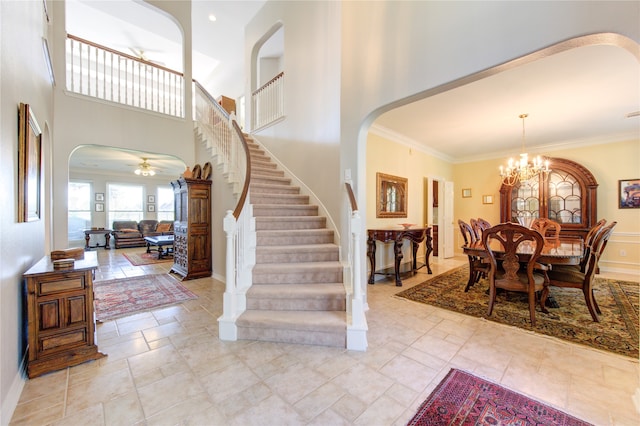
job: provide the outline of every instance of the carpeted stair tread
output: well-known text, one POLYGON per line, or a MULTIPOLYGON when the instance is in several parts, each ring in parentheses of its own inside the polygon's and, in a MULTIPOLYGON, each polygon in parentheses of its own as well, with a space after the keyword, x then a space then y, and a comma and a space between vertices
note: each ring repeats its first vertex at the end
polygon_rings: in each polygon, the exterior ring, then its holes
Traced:
POLYGON ((250 186, 252 194, 265 193, 280 194, 285 193, 294 194, 298 194, 300 191, 300 187, 286 185, 255 183, 251 183, 250 186))
POLYGON ((326 228, 321 229, 304 229, 282 230, 256 230, 256 241, 258 245, 283 245, 306 244, 333 243, 334 241, 334 232, 326 228))
POLYGON ((296 330, 307 331, 318 331, 341 332, 346 331, 346 312, 336 311, 281 311, 259 310, 247 310, 238 318, 237 323, 238 327, 247 327, 296 330))
POLYGON ((290 185, 291 179, 286 177, 278 176, 257 176, 252 174, 251 180, 251 184, 256 183, 272 184, 279 185, 290 185))
POLYGON ((323 216, 297 216, 293 217, 279 216, 263 216, 255 218, 256 230, 289 230, 312 229, 326 229, 326 218, 323 216))
POLYGON ((343 267, 341 263, 337 261, 330 261, 328 262, 307 262, 285 263, 266 263, 256 264, 253 269, 253 284, 308 284, 313 283, 317 284, 326 283, 335 283, 342 282, 343 276, 343 267))
POLYGON ((285 263, 308 262, 339 261, 339 248, 336 244, 330 243, 326 244, 285 245, 275 246, 260 246, 256 247, 256 263, 285 263))
POLYGON ((323 284, 269 284, 263 285, 259 284, 255 284, 247 291, 247 310, 276 310, 280 311, 301 310, 345 311, 346 307, 346 293, 343 284, 333 283, 325 283, 323 284))
POLYGON ((251 197, 252 204, 256 205, 260 204, 283 205, 299 205, 301 204, 308 205, 309 201, 309 195, 293 194, 281 194, 259 193, 253 193, 251 197))
POLYGON ((254 217, 267 216, 314 216, 318 215, 318 206, 314 205, 288 205, 266 204, 261 204, 253 206, 254 217))

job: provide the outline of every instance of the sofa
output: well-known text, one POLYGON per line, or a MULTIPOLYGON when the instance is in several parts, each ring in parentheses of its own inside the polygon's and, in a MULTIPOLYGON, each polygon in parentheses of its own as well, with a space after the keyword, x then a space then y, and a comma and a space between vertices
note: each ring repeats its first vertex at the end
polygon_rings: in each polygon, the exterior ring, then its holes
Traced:
POLYGON ((138 247, 142 247, 146 246, 146 242, 143 237, 166 235, 173 235, 173 221, 141 220, 140 222, 132 221, 113 221, 112 234, 114 238, 115 248, 138 247))

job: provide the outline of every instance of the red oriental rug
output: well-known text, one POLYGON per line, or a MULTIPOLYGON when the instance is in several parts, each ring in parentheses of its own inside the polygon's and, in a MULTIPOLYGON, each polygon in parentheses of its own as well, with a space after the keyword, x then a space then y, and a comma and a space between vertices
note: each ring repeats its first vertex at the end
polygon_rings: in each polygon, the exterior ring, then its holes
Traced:
POLYGON ((161 259, 158 259, 158 254, 157 250, 150 253, 142 252, 144 253, 123 253, 124 257, 127 258, 132 265, 137 266, 148 265, 158 263, 173 261, 173 256, 165 256, 161 259))
POLYGON ((100 281, 94 282, 94 300, 96 319, 100 321, 105 321, 114 319, 161 307, 172 305, 188 300, 199 298, 169 274, 158 274, 156 275, 146 275, 128 278, 100 281))
POLYGON ((578 419, 559 410, 493 383, 456 369, 451 369, 447 375, 439 384, 419 409, 415 416, 409 421, 408 425, 502 425, 554 425, 579 426, 591 424, 578 419))

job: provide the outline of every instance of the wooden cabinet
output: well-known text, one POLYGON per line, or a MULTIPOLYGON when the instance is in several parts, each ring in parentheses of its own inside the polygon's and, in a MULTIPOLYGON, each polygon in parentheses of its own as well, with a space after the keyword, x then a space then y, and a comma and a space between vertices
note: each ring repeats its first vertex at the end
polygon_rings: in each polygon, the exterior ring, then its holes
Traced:
POLYGON ((581 165, 570 160, 559 158, 549 158, 551 171, 545 180, 542 176, 525 182, 518 182, 515 186, 502 185, 500 192, 500 222, 517 222, 517 217, 522 214, 529 215, 535 218, 549 218, 561 224, 561 235, 585 237, 588 231, 597 221, 597 190, 598 184, 591 172, 581 165))
POLYGON ((225 96, 221 96, 217 98, 217 101, 222 108, 230 114, 232 112, 236 113, 236 107, 235 100, 227 97, 225 96))
POLYGON ((93 272, 98 266, 96 252, 87 252, 84 259, 76 260, 73 268, 65 269, 55 269, 49 256, 44 257, 23 275, 26 280, 28 336, 28 354, 27 375, 31 378, 53 371, 104 357, 98 350, 96 343, 93 297, 93 272))
POLYGON ((171 182, 174 192, 175 221, 174 226, 174 264, 171 271, 180 275, 185 279, 191 279, 212 276, 211 206, 211 180, 179 178, 179 180, 171 182))

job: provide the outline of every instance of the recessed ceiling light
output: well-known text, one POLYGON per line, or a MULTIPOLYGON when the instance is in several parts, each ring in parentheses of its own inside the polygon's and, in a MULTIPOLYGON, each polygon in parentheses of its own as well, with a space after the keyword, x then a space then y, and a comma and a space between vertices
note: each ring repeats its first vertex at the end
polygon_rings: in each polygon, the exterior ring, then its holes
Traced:
POLYGON ((213 14, 209 14, 208 18, 211 22, 215 22, 217 19, 215 15, 213 14))

